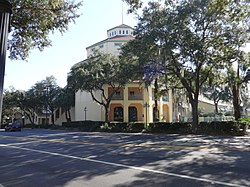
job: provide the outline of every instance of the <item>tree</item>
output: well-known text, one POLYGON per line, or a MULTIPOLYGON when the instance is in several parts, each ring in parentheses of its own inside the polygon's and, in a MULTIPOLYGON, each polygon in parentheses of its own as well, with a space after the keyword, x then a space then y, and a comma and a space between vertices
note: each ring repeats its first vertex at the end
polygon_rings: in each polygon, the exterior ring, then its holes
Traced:
POLYGON ((90 93, 94 101, 105 108, 105 121, 108 122, 109 110, 109 106, 113 95, 124 86, 131 77, 129 76, 131 75, 129 71, 131 68, 131 66, 127 65, 121 60, 113 55, 97 52, 94 55, 87 59, 74 65, 71 69, 68 75, 68 85, 71 85, 74 89, 76 91, 80 90, 85 91, 90 93), (104 88, 105 85, 109 85, 112 89, 109 95, 106 94, 104 88), (96 93, 100 91, 100 95, 96 93))
POLYGON ((245 53, 236 49, 236 55, 230 59, 232 60, 228 62, 224 65, 227 71, 227 81, 230 86, 232 93, 233 97, 233 101, 234 113, 235 120, 238 120, 241 116, 241 106, 240 108, 241 103, 242 87, 247 87, 247 85, 250 80, 249 72, 250 62, 250 53, 245 54, 245 53))
MULTIPOLYGON (((192 109, 193 127, 195 131, 198 124, 198 99, 201 87, 207 80, 212 70, 221 68, 225 59, 232 59, 232 53, 230 50, 234 45, 241 46, 248 40, 249 36, 247 33, 248 30, 242 26, 243 20, 247 22, 246 16, 249 12, 249 3, 244 1, 226 1, 196 0, 192 1, 184 0, 177 0, 173 1, 165 1, 163 7, 161 3, 150 2, 148 7, 144 8, 143 12, 135 31, 136 40, 150 41, 152 47, 157 46, 160 50, 161 59, 167 72, 178 79, 186 90, 192 109), (225 56, 225 52, 231 54, 225 56)), ((133 1, 132 5, 137 5, 138 1, 133 1)), ((131 3, 129 0, 127 2, 131 3)))
POLYGON ((43 109, 43 102, 41 98, 41 95, 37 94, 37 93, 34 89, 34 87, 23 93, 22 94, 20 100, 19 105, 22 110, 28 118, 32 125, 36 124, 35 123, 35 114, 38 113, 42 113, 43 109))
POLYGON ((70 111, 71 107, 75 105, 75 93, 73 89, 72 89, 68 84, 65 88, 61 89, 61 91, 56 99, 56 105, 59 109, 60 106, 65 112, 64 111, 65 115, 65 118, 67 122, 70 122, 71 120, 71 115, 70 111))
POLYGON ((219 101, 221 101, 228 102, 232 100, 232 93, 229 86, 226 83, 225 78, 226 76, 224 71, 224 73, 220 71, 215 71, 213 72, 212 72, 208 79, 208 80, 203 86, 201 89, 201 93, 210 100, 212 100, 214 103, 215 109, 215 113, 217 114, 219 113, 218 106, 219 101))
POLYGON ((3 101, 3 107, 2 118, 0 119, 9 119, 13 120, 14 116, 17 112, 21 112, 20 106, 18 101, 20 100, 22 93, 14 88, 15 87, 13 87, 8 90, 5 90, 3 96, 4 94, 3 101))
POLYGON ((43 108, 42 113, 45 113, 46 115, 50 114, 52 123, 54 126, 54 113, 57 106, 57 98, 61 92, 61 88, 57 85, 55 77, 51 76, 50 77, 46 77, 46 79, 36 83, 31 89, 32 91, 41 102, 43 108))
POLYGON ((13 10, 11 21, 9 42, 8 43, 8 47, 10 54, 10 59, 20 59, 25 60, 28 56, 31 49, 37 48, 41 51, 46 47, 51 46, 51 41, 49 38, 49 34, 57 30, 62 33, 68 30, 69 23, 74 22, 76 18, 80 16, 77 12, 81 5, 81 2, 76 3, 70 0, 48 0, 50 1, 30 0, 23 1, 15 0, 9 0, 13 7, 12 12, 13 10))

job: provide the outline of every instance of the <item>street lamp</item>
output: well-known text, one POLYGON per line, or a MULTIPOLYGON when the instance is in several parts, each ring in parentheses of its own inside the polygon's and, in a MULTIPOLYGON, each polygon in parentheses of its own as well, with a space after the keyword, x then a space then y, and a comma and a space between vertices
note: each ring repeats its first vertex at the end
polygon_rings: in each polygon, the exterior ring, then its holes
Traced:
POLYGON ((1 126, 2 109, 3 97, 3 90, 4 80, 5 68, 6 54, 7 46, 8 34, 10 23, 10 16, 12 12, 12 5, 6 0, 0 0, 0 128, 1 126))
POLYGON ((84 108, 85 117, 85 121, 86 121, 87 109, 87 107, 84 108))
POLYGON ((45 91, 45 124, 47 127, 48 123, 48 94, 49 88, 46 84, 46 87, 44 91, 45 91))

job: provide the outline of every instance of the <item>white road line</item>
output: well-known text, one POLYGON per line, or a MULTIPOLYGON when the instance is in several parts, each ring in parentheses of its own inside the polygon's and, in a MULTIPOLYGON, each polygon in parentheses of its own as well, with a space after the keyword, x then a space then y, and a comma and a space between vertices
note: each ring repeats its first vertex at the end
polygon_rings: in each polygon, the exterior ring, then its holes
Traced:
POLYGON ((62 133, 52 134, 38 135, 31 135, 27 137, 46 137, 57 136, 71 134, 76 134, 80 132, 69 132, 67 133, 62 133))
POLYGON ((29 151, 45 154, 62 157, 74 159, 81 160, 98 163, 115 166, 120 167, 137 170, 149 172, 154 173, 171 176, 181 178, 199 181, 214 184, 212 185, 216 184, 234 187, 247 187, 247 186, 236 184, 224 182, 202 178, 194 177, 186 175, 173 173, 156 170, 154 170, 146 168, 133 166, 122 164, 115 163, 109 162, 88 158, 79 157, 70 155, 65 155, 60 153, 52 152, 45 151, 27 148, 20 147, 7 145, 3 144, 0 144, 1 147, 7 147, 29 151))
MULTIPOLYGON (((38 142, 42 142, 40 141, 32 141, 28 142, 17 143, 5 144, 9 146, 21 145, 33 143, 38 142)), ((0 185, 0 187, 1 187, 1 186, 0 185)))

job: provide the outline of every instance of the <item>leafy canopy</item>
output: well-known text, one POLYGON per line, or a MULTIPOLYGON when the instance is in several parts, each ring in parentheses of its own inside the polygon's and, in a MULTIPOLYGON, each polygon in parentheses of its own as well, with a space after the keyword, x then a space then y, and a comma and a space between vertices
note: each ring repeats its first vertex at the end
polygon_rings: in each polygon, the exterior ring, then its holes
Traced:
POLYGON ((17 0, 9 0, 13 7, 12 11, 13 11, 11 19, 10 28, 10 35, 8 45, 9 50, 11 59, 18 59, 25 60, 28 56, 31 49, 37 48, 41 51, 46 47, 51 46, 51 41, 49 38, 49 34, 57 30, 62 33, 68 30, 69 23, 74 22, 76 18, 80 16, 77 12, 81 5, 81 2, 76 3, 70 0, 27 0, 23 1, 17 0))

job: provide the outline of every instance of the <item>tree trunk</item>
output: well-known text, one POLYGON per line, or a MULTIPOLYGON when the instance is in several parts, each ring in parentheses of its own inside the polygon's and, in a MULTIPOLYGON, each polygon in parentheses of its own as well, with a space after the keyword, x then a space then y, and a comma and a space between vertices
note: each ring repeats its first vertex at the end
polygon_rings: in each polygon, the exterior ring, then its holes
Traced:
POLYGON ((240 108, 240 97, 239 99, 240 94, 240 90, 238 85, 236 84, 234 84, 232 89, 233 95, 233 100, 234 114, 235 120, 237 120, 241 117, 240 108))
POLYGON ((199 122, 198 109, 198 99, 196 100, 191 101, 192 111, 192 127, 194 134, 197 130, 199 122))
POLYGON ((156 77, 154 84, 154 98, 155 106, 153 110, 153 119, 154 123, 155 121, 159 121, 159 117, 158 104, 158 90, 159 92, 158 85, 158 80, 156 77))
POLYGON ((51 120, 53 126, 55 122, 54 121, 54 109, 52 109, 51 112, 51 120))
POLYGON ((67 109, 68 115, 68 121, 71 122, 71 116, 70 109, 67 109))
POLYGON ((218 103, 217 102, 213 103, 215 104, 215 114, 218 114, 218 103))
POLYGON ((105 122, 108 123, 109 121, 109 105, 105 105, 104 108, 105 106, 105 122))

